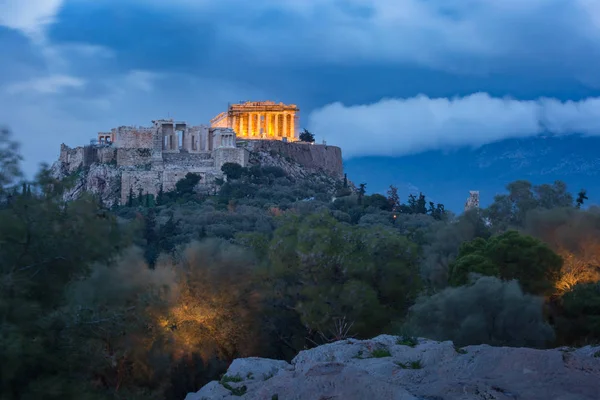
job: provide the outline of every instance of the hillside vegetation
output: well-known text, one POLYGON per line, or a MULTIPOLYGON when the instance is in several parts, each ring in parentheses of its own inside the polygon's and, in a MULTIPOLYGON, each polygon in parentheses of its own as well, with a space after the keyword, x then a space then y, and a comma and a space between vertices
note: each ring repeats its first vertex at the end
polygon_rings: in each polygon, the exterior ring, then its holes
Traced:
POLYGON ((315 178, 295 180, 278 167, 242 167, 227 163, 223 170, 227 176, 216 196, 201 196, 193 190, 199 179, 190 173, 173 191, 154 197, 132 193, 126 205, 109 209, 91 195, 66 203, 61 198, 70 181, 56 181, 44 166, 33 182, 21 182, 17 147, 5 131, 0 138, 0 397, 4 399, 182 399, 211 380, 219 379, 234 358, 256 356, 290 360, 298 351, 347 337, 368 338, 384 333, 402 336, 409 343, 415 336, 454 341, 457 346, 480 344, 544 348, 598 343, 600 339, 600 209, 580 207, 587 200, 583 191, 574 197, 561 182, 537 186, 524 181, 515 182, 487 208, 455 216, 422 195, 401 199, 393 185, 386 195, 366 195, 366 186, 315 178))

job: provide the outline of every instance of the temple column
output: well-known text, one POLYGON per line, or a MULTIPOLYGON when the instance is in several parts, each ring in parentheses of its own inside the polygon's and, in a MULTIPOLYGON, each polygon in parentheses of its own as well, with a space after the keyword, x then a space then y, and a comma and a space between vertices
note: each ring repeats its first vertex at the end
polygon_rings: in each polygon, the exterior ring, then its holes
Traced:
POLYGON ((237 118, 238 118, 237 122, 238 124, 238 128, 237 135, 241 136, 243 135, 242 131, 243 127, 243 115, 239 114, 237 118))
POLYGON ((274 134, 277 138, 278 137, 280 136, 279 121, 279 113, 275 113, 274 129, 274 134))
POLYGON ((289 114, 285 113, 287 114, 284 114, 284 137, 288 137, 289 135, 289 130, 290 132, 289 125, 289 114))
POLYGON ((248 131, 247 133, 249 137, 251 137, 253 133, 252 123, 253 115, 252 113, 248 113, 248 131))
POLYGON ((292 139, 295 137, 295 116, 296 115, 292 114, 290 116, 290 133, 289 138, 292 139))

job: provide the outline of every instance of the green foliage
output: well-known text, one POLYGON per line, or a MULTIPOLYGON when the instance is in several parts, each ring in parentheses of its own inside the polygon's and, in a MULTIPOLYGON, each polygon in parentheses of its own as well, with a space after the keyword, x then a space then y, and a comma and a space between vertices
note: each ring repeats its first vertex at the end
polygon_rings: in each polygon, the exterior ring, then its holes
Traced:
POLYGON ((336 320, 341 317, 353 322, 352 332, 367 337, 385 330, 390 320, 404 313, 420 289, 416 259, 417 251, 413 244, 393 230, 381 227, 361 228, 339 222, 327 213, 323 212, 303 217, 289 215, 274 233, 269 255, 272 280, 269 286, 276 288, 272 298, 283 307, 294 308, 302 324, 311 332, 328 332, 335 329, 336 320))
POLYGON ((459 347, 478 344, 488 344, 498 346, 546 347, 554 338, 553 330, 544 319, 542 309, 543 299, 523 293, 517 281, 504 282, 494 277, 482 277, 470 285, 446 289, 432 296, 420 298, 410 310, 407 328, 416 335, 437 340, 451 340, 459 347))
POLYGON ((600 282, 586 283, 576 285, 572 290, 563 295, 559 305, 560 309, 557 318, 557 330, 564 343, 575 343, 579 345, 594 344, 600 343, 600 282))
MULTIPOLYGON (((416 347, 416 335, 442 340, 454 340, 457 346, 478 343, 540 347, 557 343, 571 345, 598 341, 599 224, 599 209, 579 210, 562 184, 533 186, 519 181, 508 186, 511 193, 498 199, 488 210, 474 210, 456 217, 421 194, 402 203, 393 185, 385 196, 366 193, 366 183, 350 189, 346 176, 338 181, 317 174, 295 180, 279 167, 254 165, 245 169, 236 164, 223 166, 229 181, 220 183, 220 193, 208 196, 197 192, 200 176, 188 173, 170 193, 160 190, 156 197, 129 188, 128 207, 107 208, 91 195, 68 203, 62 200, 65 191, 84 169, 59 182, 45 166, 33 182, 17 183, 19 157, 12 154, 16 147, 4 133, 0 138, 0 316, 0 398, 11 400, 35 398, 142 399, 180 399, 212 380, 218 380, 233 358, 248 356, 290 359, 302 349, 350 337, 367 338, 383 333, 401 333, 398 344, 416 347), (546 309, 559 338, 552 343, 553 332, 542 311, 543 300, 530 294, 552 294, 546 309), (517 224, 532 237, 504 229, 517 224), (471 273, 493 275, 469 281, 471 273)), ((238 377, 223 377, 221 383, 235 395, 244 395, 246 388, 235 384, 238 377)), ((388 349, 374 349, 370 357, 389 357, 388 349)), ((419 360, 400 365, 411 370, 423 367, 419 360)), ((576 205, 583 205, 584 191, 576 205)))
POLYGON ((545 244, 531 236, 523 235, 515 231, 509 231, 489 239, 477 238, 462 245, 457 258, 450 266, 450 284, 457 286, 468 283, 470 274, 475 273, 489 276, 493 276, 506 280, 517 279, 527 293, 543 295, 552 293, 562 265, 562 259, 545 244))
POLYGON ((534 186, 530 182, 523 180, 519 180, 511 183, 507 185, 508 194, 498 195, 494 198, 494 201, 485 212, 495 230, 502 231, 512 227, 522 227, 529 212, 538 208, 549 209, 567 207, 573 207, 573 197, 567 190, 566 183, 559 181, 555 181, 552 185, 546 184, 534 186))
POLYGON ((307 130, 305 129, 300 133, 299 138, 300 140, 304 142, 313 143, 315 140, 314 135, 310 132, 307 130))
POLYGON ((227 162, 222 165, 221 170, 226 176, 228 180, 234 179, 240 179, 245 170, 241 165, 237 163, 227 162))
POLYGON ((390 353, 389 349, 385 348, 377 348, 372 351, 371 354, 373 358, 380 358, 391 357, 391 353, 390 353))
POLYGON ((22 158, 19 152, 19 144, 11 139, 11 133, 6 129, 0 129, 0 196, 5 191, 7 187, 13 184, 16 180, 22 176, 22 173, 20 169, 20 162, 22 158))
POLYGON ((175 195, 178 197, 187 197, 191 196, 195 193, 195 189, 196 185, 200 182, 201 176, 197 174, 191 173, 187 173, 184 179, 178 181, 175 186, 175 195))

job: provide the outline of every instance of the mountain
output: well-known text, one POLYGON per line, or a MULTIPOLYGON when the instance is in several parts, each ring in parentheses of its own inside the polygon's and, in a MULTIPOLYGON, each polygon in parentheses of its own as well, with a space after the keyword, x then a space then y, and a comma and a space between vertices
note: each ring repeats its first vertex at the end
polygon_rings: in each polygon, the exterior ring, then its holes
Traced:
POLYGON ((577 135, 557 136, 542 135, 534 137, 499 141, 476 148, 463 148, 446 151, 429 151, 414 155, 399 157, 363 157, 344 160, 344 168, 350 179, 357 184, 366 182, 368 191, 372 193, 385 193, 390 184, 397 186, 404 199, 410 193, 424 192, 431 201, 443 203, 447 209, 457 212, 462 212, 469 190, 480 190, 481 207, 489 205, 496 194, 504 193, 506 184, 519 179, 528 180, 535 184, 548 183, 558 180, 566 182, 571 192, 575 194, 582 188, 587 189, 590 204, 599 204, 600 190, 597 185, 600 172, 600 138, 577 135))

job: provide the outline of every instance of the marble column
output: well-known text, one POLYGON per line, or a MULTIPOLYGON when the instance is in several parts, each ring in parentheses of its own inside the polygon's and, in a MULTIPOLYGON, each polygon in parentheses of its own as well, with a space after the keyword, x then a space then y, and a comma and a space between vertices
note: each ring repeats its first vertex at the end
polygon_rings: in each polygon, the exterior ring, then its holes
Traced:
POLYGON ((295 116, 294 114, 290 114, 290 131, 289 138, 292 139, 295 137, 295 116))

